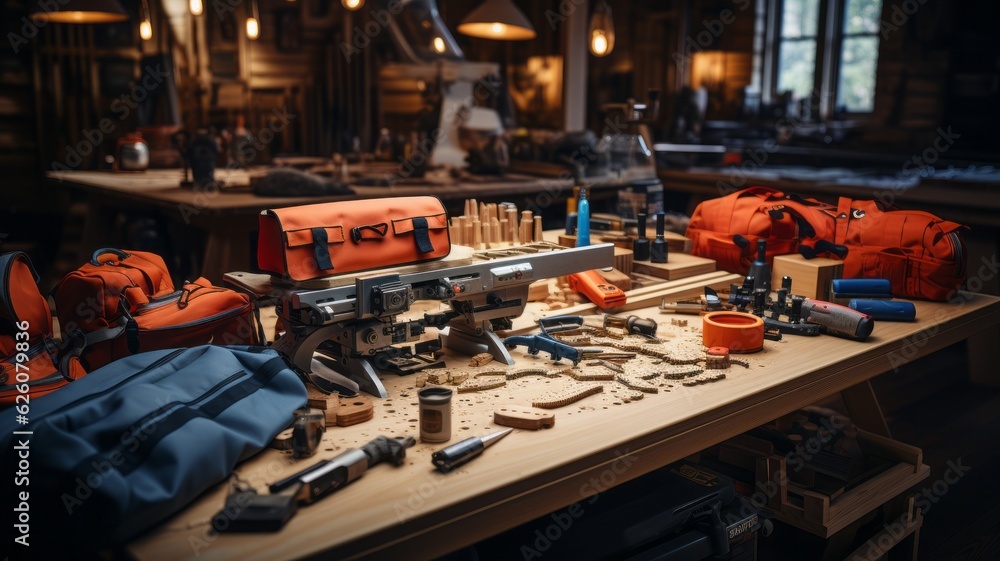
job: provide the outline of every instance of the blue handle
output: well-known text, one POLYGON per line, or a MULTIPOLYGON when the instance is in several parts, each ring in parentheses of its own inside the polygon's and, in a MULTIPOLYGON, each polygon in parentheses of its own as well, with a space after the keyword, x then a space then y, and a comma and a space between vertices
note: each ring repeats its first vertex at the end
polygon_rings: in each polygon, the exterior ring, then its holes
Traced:
POLYGON ((891 295, 892 289, 891 282, 886 279, 836 279, 832 281, 833 287, 833 292, 837 294, 851 294, 860 295, 883 296, 887 297, 891 295))
POLYGON ((851 299, 849 305, 850 308, 869 315, 876 321, 914 321, 916 316, 914 303, 905 301, 874 300, 856 299, 851 299))

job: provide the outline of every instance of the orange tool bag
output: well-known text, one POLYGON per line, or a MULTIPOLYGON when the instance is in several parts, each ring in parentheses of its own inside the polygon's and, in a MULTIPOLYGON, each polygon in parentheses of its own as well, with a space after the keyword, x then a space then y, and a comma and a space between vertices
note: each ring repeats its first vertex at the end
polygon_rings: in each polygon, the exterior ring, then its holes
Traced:
POLYGON ((77 357, 61 351, 64 346, 61 341, 53 338, 53 321, 48 303, 37 287, 38 277, 27 255, 22 252, 10 252, 0 256, 0 272, 3 276, 3 284, 0 293, 0 352, 2 356, 2 371, 0 375, 0 406, 29 404, 31 398, 47 394, 86 374, 77 357))
POLYGON ((442 204, 436 197, 422 196, 338 202, 268 210, 261 212, 258 245, 258 265, 262 270, 299 281, 333 275, 435 260, 448 256, 450 249, 447 214, 442 204))
POLYGON ((721 269, 747 274, 754 259, 757 239, 767 239, 767 256, 769 264, 774 256, 799 252, 808 258, 822 255, 842 259, 844 264, 843 278, 885 278, 891 281, 895 296, 943 301, 959 289, 965 279, 966 253, 961 235, 964 226, 940 218, 927 212, 895 209, 872 200, 853 200, 842 196, 836 206, 784 193, 765 187, 753 187, 698 204, 685 234, 692 239, 692 254, 715 259, 721 269), (749 241, 741 247, 732 241, 737 234, 749 241))
POLYGON ((175 288, 162 258, 152 253, 104 248, 96 251, 91 261, 65 276, 54 292, 57 314, 63 332, 67 334, 78 332, 83 335, 81 357, 89 369, 95 369, 119 358, 145 351, 210 344, 227 345, 251 345, 256 343, 259 328, 249 296, 226 288, 214 286, 204 277, 187 283, 179 290, 175 288))

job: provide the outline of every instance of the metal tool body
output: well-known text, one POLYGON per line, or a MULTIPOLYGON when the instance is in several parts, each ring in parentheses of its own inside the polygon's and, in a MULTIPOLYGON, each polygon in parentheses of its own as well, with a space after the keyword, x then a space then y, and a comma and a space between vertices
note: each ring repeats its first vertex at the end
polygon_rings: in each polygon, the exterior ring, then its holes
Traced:
POLYGON ((526 336, 512 336, 503 340, 504 345, 512 348, 516 346, 527 346, 529 354, 535 355, 542 351, 548 352, 553 361, 557 361, 564 357, 571 360, 575 366, 583 359, 585 352, 580 349, 541 335, 528 335, 526 336))
POLYGON ((692 300, 669 302, 664 297, 661 301, 659 308, 662 313, 676 313, 698 315, 704 313, 732 309, 733 305, 722 301, 717 292, 710 287, 704 287, 704 295, 697 300, 692 300))
POLYGON ((337 490, 359 478, 370 468, 379 463, 387 461, 398 467, 405 459, 405 449, 413 446, 416 442, 412 437, 398 438, 390 438, 380 436, 358 449, 351 449, 330 460, 325 460, 271 485, 269 490, 273 494, 277 494, 294 485, 301 484, 298 500, 304 503, 311 503, 327 494, 337 490))
POLYGON ((283 334, 273 346, 303 372, 309 372, 313 354, 317 350, 331 358, 334 369, 358 383, 361 390, 380 397, 388 396, 375 371, 389 367, 391 360, 422 353, 434 341, 423 341, 407 348, 399 345, 418 340, 428 326, 441 330, 444 346, 472 355, 487 351, 500 363, 513 364, 511 357, 493 330, 509 328, 511 320, 523 312, 528 301, 528 286, 533 281, 613 265, 615 251, 610 243, 577 248, 562 248, 553 244, 535 244, 524 250, 533 252, 491 260, 450 265, 446 262, 436 262, 413 272, 375 273, 341 281, 341 285, 318 289, 275 287, 272 294, 278 300, 276 309, 283 334), (399 319, 416 300, 435 300, 448 303, 450 310, 410 320, 399 319))
POLYGON ((754 288, 755 280, 752 276, 746 276, 742 285, 732 285, 729 300, 739 310, 744 311, 749 305, 752 313, 763 319, 766 327, 773 328, 783 333, 811 336, 827 333, 857 340, 864 340, 871 334, 874 324, 871 316, 837 304, 790 295, 792 278, 785 276, 782 280, 782 287, 778 289, 776 298, 771 300, 766 289, 754 288))
POLYGON ((543 336, 554 339, 553 334, 558 332, 578 329, 585 326, 605 330, 609 328, 619 329, 625 334, 638 335, 654 339, 658 326, 654 320, 633 315, 625 316, 616 316, 609 314, 604 314, 600 316, 555 316, 538 319, 538 323, 543 336))
POLYGON ((480 455, 486 449, 510 433, 513 429, 509 428, 483 437, 471 437, 432 453, 432 462, 439 471, 446 473, 480 455))

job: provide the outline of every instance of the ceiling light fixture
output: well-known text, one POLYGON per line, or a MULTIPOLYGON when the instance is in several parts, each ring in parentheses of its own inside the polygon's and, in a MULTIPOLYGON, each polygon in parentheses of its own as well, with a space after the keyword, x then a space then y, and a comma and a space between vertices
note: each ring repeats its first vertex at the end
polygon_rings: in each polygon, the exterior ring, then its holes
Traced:
POLYGON ((62 3, 57 2, 47 3, 43 9, 38 2, 35 12, 31 16, 33 20, 60 23, 72 23, 89 24, 118 22, 127 20, 129 16, 117 0, 70 0, 62 3))
POLYGON ((139 27, 139 33, 142 40, 147 41, 152 40, 152 33, 151 18, 148 5, 147 0, 141 0, 141 19, 139 27))
POLYGON ((255 40, 259 38, 260 32, 260 25, 258 17, 257 0, 250 0, 250 13, 246 21, 246 34, 249 40, 255 40))
POLYGON ((613 51, 615 42, 615 35, 611 9, 605 0, 598 0, 591 15, 589 27, 589 47, 591 52, 594 56, 601 57, 608 55, 613 51))
POLYGON ((533 26, 524 13, 513 4, 512 0, 487 0, 474 10, 457 26, 457 30, 463 34, 474 37, 502 40, 527 40, 534 39, 537 35, 533 26))

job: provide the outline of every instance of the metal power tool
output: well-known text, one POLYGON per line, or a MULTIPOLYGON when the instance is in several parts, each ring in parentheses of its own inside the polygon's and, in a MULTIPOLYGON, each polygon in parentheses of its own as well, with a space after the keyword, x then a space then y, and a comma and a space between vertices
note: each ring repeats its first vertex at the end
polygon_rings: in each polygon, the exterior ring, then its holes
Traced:
MULTIPOLYGON (((576 248, 564 248, 555 244, 537 243, 502 251, 504 255, 494 259, 491 251, 464 261, 440 261, 421 266, 332 279, 311 284, 325 288, 288 287, 274 282, 253 284, 253 290, 277 301, 276 310, 282 335, 273 346, 303 373, 311 372, 314 351, 329 357, 328 366, 358 384, 360 390, 382 398, 388 396, 375 370, 398 370, 398 360, 439 349, 441 345, 471 356, 486 351, 502 364, 513 364, 513 359, 493 330, 509 329, 513 318, 520 316, 528 303, 528 285, 535 281, 614 265, 614 247, 609 243, 576 248), (413 319, 401 318, 417 300, 438 301, 450 308, 413 319), (428 327, 441 330, 441 340, 420 340, 428 327)), ((227 281, 249 288, 248 273, 229 273, 227 281)))
POLYGON ((849 308, 828 302, 810 299, 795 295, 790 295, 792 278, 785 276, 774 300, 770 299, 768 291, 761 288, 755 288, 755 279, 751 276, 746 276, 742 285, 731 285, 730 301, 739 311, 745 311, 749 306, 751 312, 764 320, 765 326, 776 329, 783 333, 812 336, 825 333, 857 340, 865 340, 873 332, 874 320, 868 315, 849 308))

